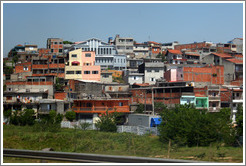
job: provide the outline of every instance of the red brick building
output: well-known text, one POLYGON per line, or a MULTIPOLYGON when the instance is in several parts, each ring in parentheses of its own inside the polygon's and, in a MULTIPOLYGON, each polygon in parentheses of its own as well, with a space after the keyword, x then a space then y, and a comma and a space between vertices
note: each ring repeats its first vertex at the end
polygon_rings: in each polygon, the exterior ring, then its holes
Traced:
POLYGON ((63 54, 63 39, 57 38, 48 38, 47 41, 47 49, 50 49, 50 53, 58 55, 59 54, 63 54))

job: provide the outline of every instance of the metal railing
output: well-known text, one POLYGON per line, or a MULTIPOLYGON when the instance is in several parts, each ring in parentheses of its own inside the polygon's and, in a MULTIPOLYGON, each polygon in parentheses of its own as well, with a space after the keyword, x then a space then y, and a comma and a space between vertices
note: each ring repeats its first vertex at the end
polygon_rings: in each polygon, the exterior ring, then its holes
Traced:
POLYGON ((3 156, 6 157, 12 157, 31 158, 48 160, 52 160, 69 161, 73 162, 94 163, 108 163, 106 162, 115 163, 206 163, 208 162, 200 161, 187 160, 167 159, 156 158, 142 157, 122 156, 108 155, 93 154, 83 153, 71 153, 65 152, 45 151, 24 150, 14 149, 3 149, 3 156))

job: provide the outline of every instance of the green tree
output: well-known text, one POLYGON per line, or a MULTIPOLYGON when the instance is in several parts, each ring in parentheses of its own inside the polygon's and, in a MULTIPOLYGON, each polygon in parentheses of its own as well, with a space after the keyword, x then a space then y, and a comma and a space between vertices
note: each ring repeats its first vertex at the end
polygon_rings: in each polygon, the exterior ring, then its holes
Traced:
POLYGON ((14 70, 13 71, 13 67, 7 66, 5 66, 3 70, 4 74, 8 75, 13 74, 14 70))
POLYGON ((231 127, 230 118, 230 110, 226 109, 222 109, 219 113, 209 113, 204 110, 196 110, 193 105, 176 105, 175 108, 170 109, 166 108, 161 112, 162 122, 159 128, 160 132, 160 141, 165 142, 169 142, 170 139, 174 144, 182 145, 195 146, 206 146, 213 142, 223 142, 229 145, 233 144, 234 140, 234 132, 231 127))
POLYGON ((58 132, 61 128, 61 122, 63 118, 63 115, 59 113, 57 114, 58 113, 54 110, 50 110, 49 114, 47 115, 42 116, 39 121, 35 124, 34 131, 43 131, 58 132))
POLYGON ((35 114, 33 109, 25 109, 24 111, 20 112, 20 125, 33 125, 35 121, 35 114))
POLYGON ((65 115, 66 119, 70 121, 71 123, 74 119, 75 121, 76 116, 76 113, 73 111, 67 111, 65 115))
POLYGON ((107 110, 106 113, 100 117, 100 118, 96 123, 96 127, 100 130, 98 131, 111 132, 115 132, 117 131, 116 118, 119 115, 115 112, 111 113, 110 114, 107 110))
POLYGON ((6 110, 4 110, 3 115, 4 113, 4 117, 9 118, 11 116, 12 112, 12 110, 10 109, 6 110))
POLYGON ((74 44, 74 42, 68 41, 63 41, 63 44, 74 44))
POLYGON ((236 118, 236 122, 237 126, 236 127, 238 137, 239 136, 243 136, 243 108, 242 104, 239 104, 237 108, 236 118))
POLYGON ((164 109, 165 111, 166 107, 164 103, 162 102, 156 102, 155 101, 154 106, 155 113, 161 113, 164 109))
POLYGON ((140 103, 135 111, 135 113, 143 113, 144 111, 144 104, 140 103))
POLYGON ((61 81, 61 79, 57 77, 56 80, 56 84, 55 85, 56 91, 63 91, 63 87, 64 85, 61 81))

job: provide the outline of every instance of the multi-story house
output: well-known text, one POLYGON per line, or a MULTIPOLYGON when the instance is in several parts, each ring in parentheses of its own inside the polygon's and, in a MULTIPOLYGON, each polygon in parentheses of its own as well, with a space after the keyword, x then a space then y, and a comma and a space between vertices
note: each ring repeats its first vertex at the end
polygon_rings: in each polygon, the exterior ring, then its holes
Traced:
POLYGON ((243 53, 243 38, 235 38, 232 40, 228 42, 235 45, 236 45, 236 52, 239 53, 243 53))
POLYGON ((144 83, 155 84, 157 80, 157 79, 164 78, 164 63, 161 62, 157 63, 150 62, 146 62, 142 64, 139 67, 139 73, 144 73, 144 83))
POLYGON ((114 40, 114 44, 116 48, 117 54, 133 55, 133 52, 134 42, 133 38, 129 37, 120 37, 120 35, 116 35, 115 39, 114 40))
POLYGON ((89 80, 100 81, 100 73, 101 71, 100 66, 96 65, 95 64, 95 52, 91 51, 82 51, 82 49, 77 49, 73 51, 70 51, 69 54, 69 60, 68 64, 65 68, 65 79, 76 79, 89 80))
POLYGON ((47 41, 47 49, 50 49, 50 51, 52 54, 59 55, 59 54, 62 55, 63 53, 63 39, 57 38, 48 38, 47 41))
POLYGON ((179 50, 167 50, 166 55, 165 54, 167 62, 171 64, 185 64, 186 62, 188 60, 183 57, 183 53, 179 50))
POLYGON ((231 107, 232 113, 232 121, 234 122, 236 121, 236 117, 237 109, 239 104, 243 104, 243 89, 239 87, 235 88, 233 88, 231 89, 232 93, 232 103, 231 107))
POLYGON ((230 53, 237 52, 237 48, 235 47, 238 47, 234 44, 230 43, 218 43, 216 46, 217 52, 220 53, 230 53))
POLYGON ((104 69, 109 68, 113 68, 114 66, 114 56, 116 53, 115 46, 102 41, 102 40, 96 38, 92 38, 85 41, 81 42, 72 46, 72 49, 76 49, 81 48, 83 52, 84 51, 94 51, 95 53, 95 65, 97 65, 102 66, 100 67, 104 69))
POLYGON ((179 42, 177 41, 173 41, 175 42, 166 43, 162 43, 161 46, 161 51, 163 52, 169 50, 174 50, 174 46, 179 44, 179 42))
POLYGON ((139 59, 140 58, 145 58, 149 57, 149 48, 148 44, 144 43, 135 43, 133 49, 133 53, 135 54, 135 58, 139 59))
POLYGON ((219 112, 221 105, 220 88, 221 90, 220 86, 216 85, 211 85, 207 87, 208 92, 207 95, 208 93, 209 105, 209 111, 212 112, 219 112))

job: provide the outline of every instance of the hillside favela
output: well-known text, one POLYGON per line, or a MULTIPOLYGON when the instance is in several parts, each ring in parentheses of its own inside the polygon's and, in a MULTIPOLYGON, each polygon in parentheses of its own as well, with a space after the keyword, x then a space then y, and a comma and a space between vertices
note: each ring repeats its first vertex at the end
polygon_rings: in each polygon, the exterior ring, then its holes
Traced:
POLYGON ((2 78, 3 86, 2 106, 3 148, 2 164, 8 163, 61 163, 65 164, 74 163, 186 163, 193 164, 210 163, 243 163, 244 140, 243 133, 243 64, 244 42, 243 36, 234 36, 224 41, 219 42, 192 40, 194 42, 181 42, 176 40, 177 36, 170 40, 156 40, 152 37, 146 40, 139 40, 132 35, 116 33, 103 38, 95 36, 73 40, 58 35, 45 38, 40 42, 19 42, 11 46, 6 55, 2 57, 3 73, 2 78))
POLYGON ((111 154, 119 154, 123 153, 128 155, 154 157, 171 157, 174 152, 174 158, 185 158, 194 160, 231 161, 240 161, 238 154, 242 145, 242 114, 243 92, 243 38, 235 38, 228 42, 223 43, 199 42, 181 44, 177 41, 166 43, 158 43, 154 41, 138 42, 131 37, 124 37, 117 34, 114 38, 109 36, 108 41, 103 41, 97 38, 91 38, 80 42, 65 41, 60 38, 47 38, 47 48, 38 48, 36 44, 17 45, 12 48, 3 62, 4 70, 3 80, 4 84, 3 102, 4 110, 4 130, 6 130, 6 137, 4 134, 4 148, 19 148, 41 150, 45 148, 51 148, 57 151, 66 151, 111 154), (11 133, 18 137, 14 139, 9 132, 13 126, 31 126, 24 129, 17 127, 19 131, 28 133, 11 133), (214 145, 218 150, 212 154, 201 147, 214 145), (199 149, 193 149, 194 153, 181 154, 187 150, 182 146, 195 147, 199 149), (16 143, 10 145, 9 140, 16 143), (229 145, 233 149, 226 149, 229 145))

